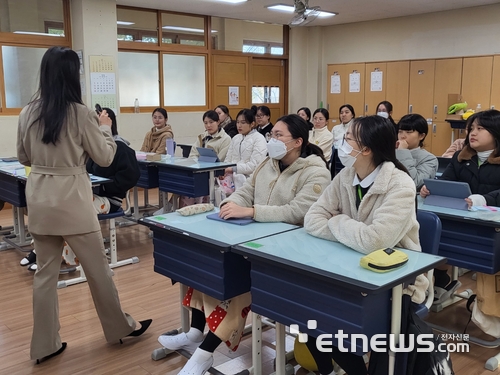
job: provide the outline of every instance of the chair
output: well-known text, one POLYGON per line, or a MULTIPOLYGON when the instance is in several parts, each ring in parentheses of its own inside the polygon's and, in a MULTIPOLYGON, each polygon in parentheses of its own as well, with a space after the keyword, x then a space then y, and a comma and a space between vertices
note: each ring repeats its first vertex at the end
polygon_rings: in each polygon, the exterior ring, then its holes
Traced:
POLYGON ((110 268, 114 268, 122 266, 139 262, 139 258, 134 256, 130 258, 119 261, 117 259, 117 252, 116 231, 115 218, 124 216, 125 212, 120 208, 119 210, 113 213, 103 214, 98 214, 98 220, 109 220, 109 231, 110 253, 110 268))
POLYGON ((332 148, 332 156, 330 162, 330 168, 332 180, 344 167, 340 160, 338 156, 338 149, 337 151, 333 145, 332 148))
MULTIPOLYGON (((438 253, 442 227, 440 219, 435 213, 429 211, 417 210, 417 219, 420 225, 419 235, 422 252, 437 255, 438 253)), ((434 300, 433 270, 429 270, 427 273, 427 277, 429 281, 428 296, 425 304, 420 304, 417 308, 416 314, 422 317, 426 316, 434 300)))

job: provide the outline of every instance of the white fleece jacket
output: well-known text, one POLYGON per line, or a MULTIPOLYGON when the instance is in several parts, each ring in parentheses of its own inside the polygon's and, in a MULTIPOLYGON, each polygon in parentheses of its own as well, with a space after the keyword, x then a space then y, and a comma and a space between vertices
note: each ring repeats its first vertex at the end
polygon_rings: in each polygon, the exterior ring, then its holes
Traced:
POLYGON ((309 132, 309 142, 316 145, 321 148, 324 154, 325 159, 328 161, 330 160, 332 153, 332 147, 334 139, 332 134, 326 126, 318 130, 315 128, 309 132))
MULTIPOLYGON (((419 224, 416 218, 416 210, 415 203, 416 189, 412 178, 406 173, 396 168, 392 162, 384 162, 372 185, 360 203, 358 211, 356 207, 356 188, 353 184, 355 168, 344 168, 334 179, 317 202, 313 204, 304 219, 304 226, 307 232, 314 236, 341 243, 361 253, 367 254, 376 250, 389 247, 399 247, 417 251, 421 251, 419 239, 419 224)), ((406 289, 405 293, 412 295, 412 300, 417 303, 421 303, 424 299, 428 283, 423 275, 419 275, 415 283, 406 289)))
POLYGON ((259 133, 255 128, 246 135, 238 134, 233 137, 226 156, 225 161, 226 162, 236 163, 236 173, 245 175, 245 177, 249 177, 261 162, 266 158, 267 150, 267 143, 263 135, 259 133))
POLYGON ((280 173, 279 162, 268 157, 264 160, 241 188, 237 190, 228 198, 221 203, 233 202, 243 207, 254 207, 255 211, 254 220, 261 222, 284 222, 292 224, 302 224, 306 213, 311 206, 319 197, 329 184, 331 177, 324 161, 316 155, 310 155, 305 158, 299 158, 282 172, 280 173))

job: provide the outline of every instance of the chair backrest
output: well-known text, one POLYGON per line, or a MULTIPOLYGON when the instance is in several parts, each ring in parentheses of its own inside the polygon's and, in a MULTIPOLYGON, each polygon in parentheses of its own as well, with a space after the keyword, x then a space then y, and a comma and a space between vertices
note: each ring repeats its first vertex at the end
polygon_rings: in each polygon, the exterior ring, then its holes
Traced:
POLYGON ((438 163, 438 168, 437 172, 442 174, 450 163, 451 162, 451 158, 439 157, 437 157, 438 163))
POLYGON ((417 215, 417 219, 420 225, 419 233, 420 243, 423 252, 437 255, 440 241, 442 227, 441 222, 439 218, 435 213, 427 211, 418 210, 417 215))
MULTIPOLYGON (((422 252, 437 255, 440 241, 442 226, 439 217, 433 212, 418 210, 417 213, 417 219, 420 225, 419 236, 422 252)), ((433 269, 427 272, 427 278, 429 282, 428 292, 428 296, 425 302, 425 309, 417 309, 417 315, 422 317, 427 314, 434 301, 433 269)))

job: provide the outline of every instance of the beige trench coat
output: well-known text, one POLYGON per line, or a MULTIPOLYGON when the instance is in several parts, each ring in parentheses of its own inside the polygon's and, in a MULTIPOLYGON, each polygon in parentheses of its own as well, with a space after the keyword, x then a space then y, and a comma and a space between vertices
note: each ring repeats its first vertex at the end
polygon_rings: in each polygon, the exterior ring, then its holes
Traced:
POLYGON ((26 186, 26 196, 29 213, 29 231, 42 235, 70 235, 88 233, 101 230, 92 202, 91 182, 85 168, 89 156, 99 165, 106 167, 112 163, 116 149, 116 146, 108 126, 100 126, 96 113, 83 105, 77 104, 68 110, 67 120, 62 129, 57 145, 41 143, 42 130, 39 133, 39 123, 31 124, 38 114, 37 103, 26 106, 21 112, 19 118, 17 145, 18 158, 21 163, 32 168, 26 186))

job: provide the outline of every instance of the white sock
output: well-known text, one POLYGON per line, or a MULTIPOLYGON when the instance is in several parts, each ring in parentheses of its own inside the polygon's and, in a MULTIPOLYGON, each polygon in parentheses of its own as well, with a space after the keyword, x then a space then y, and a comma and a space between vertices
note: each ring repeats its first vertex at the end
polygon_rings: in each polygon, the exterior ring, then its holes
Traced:
POLYGON ((206 351, 200 348, 197 348, 193 354, 191 358, 192 360, 197 362, 200 363, 206 362, 208 360, 213 357, 213 353, 211 352, 206 351))
POLYGON ((196 328, 192 327, 191 327, 189 331, 186 334, 187 337, 190 341, 195 342, 200 342, 203 340, 203 336, 204 338, 203 332, 196 328))

